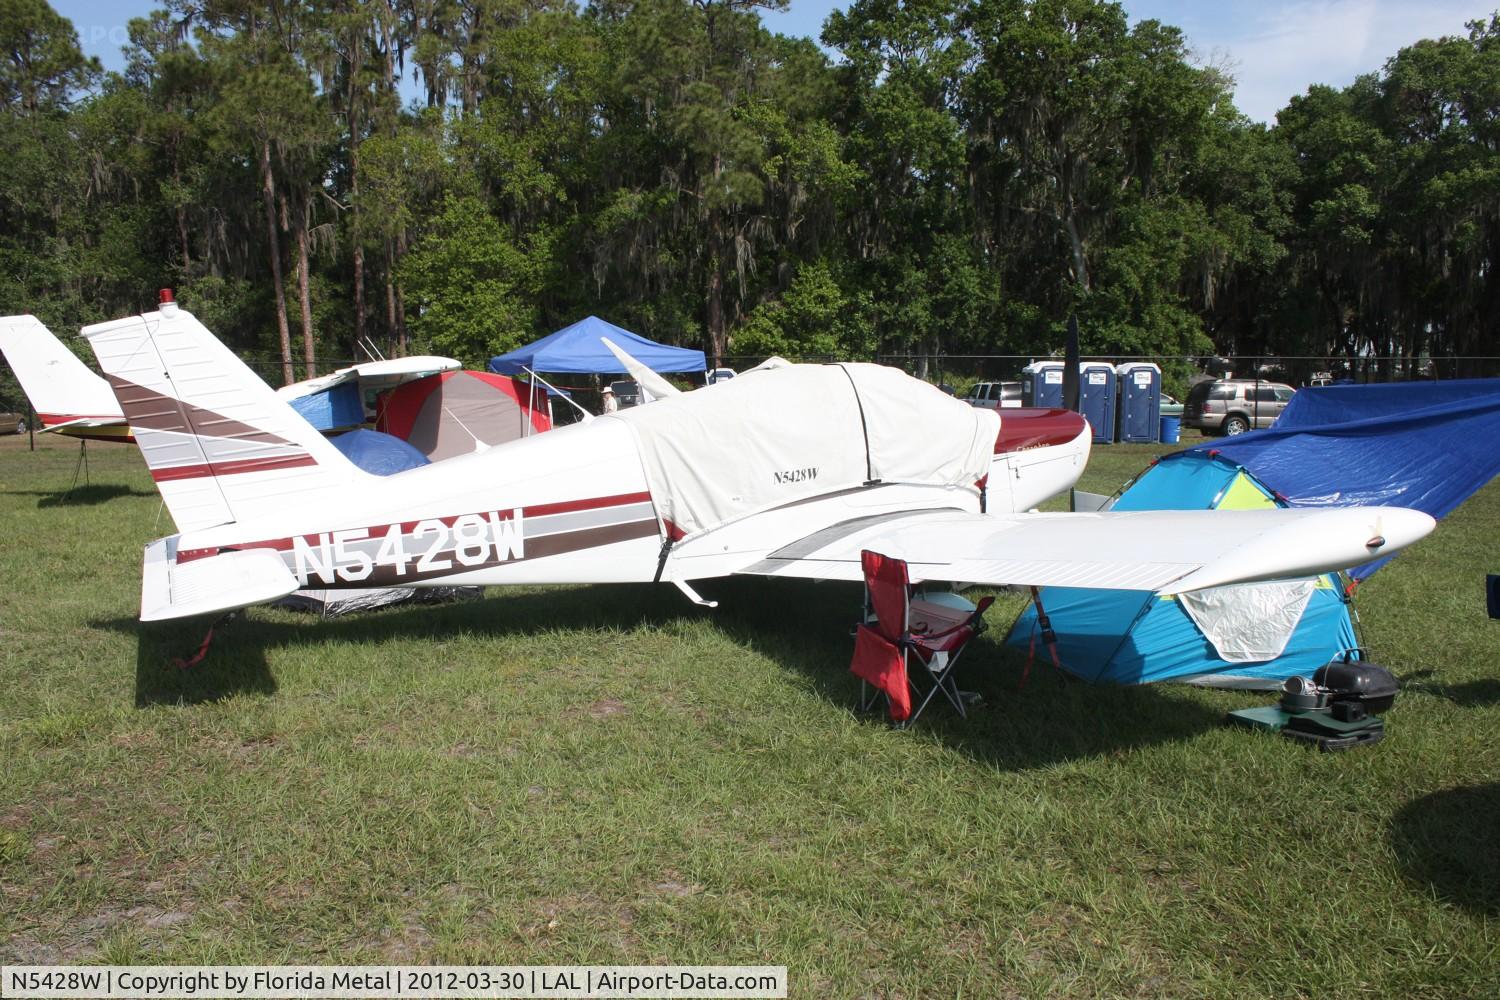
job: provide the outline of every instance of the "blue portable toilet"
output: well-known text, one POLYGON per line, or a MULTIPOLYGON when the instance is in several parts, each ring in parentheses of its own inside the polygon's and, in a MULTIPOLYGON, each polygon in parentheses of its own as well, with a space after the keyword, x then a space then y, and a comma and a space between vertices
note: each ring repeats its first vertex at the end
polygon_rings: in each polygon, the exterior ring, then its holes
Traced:
POLYGON ((1022 405, 1026 407, 1063 407, 1063 379, 1064 365, 1061 361, 1049 361, 1032 362, 1022 370, 1022 405))
POLYGON ((1129 443, 1150 443, 1158 440, 1160 431, 1161 370, 1156 364, 1147 362, 1131 362, 1116 365, 1118 407, 1117 433, 1119 441, 1129 443))
POLYGON ((1088 420, 1093 431, 1093 442, 1098 443, 1113 443, 1115 434, 1116 378, 1114 365, 1106 362, 1084 362, 1079 364, 1080 388, 1080 412, 1088 420))

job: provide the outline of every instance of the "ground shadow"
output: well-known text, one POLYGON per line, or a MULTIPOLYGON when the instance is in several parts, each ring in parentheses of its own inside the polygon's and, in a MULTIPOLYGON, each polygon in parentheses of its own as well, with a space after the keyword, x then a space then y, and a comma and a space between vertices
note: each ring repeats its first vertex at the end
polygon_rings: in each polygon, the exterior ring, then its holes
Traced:
POLYGON ((313 654, 318 646, 358 642, 374 648, 384 640, 428 636, 439 639, 459 633, 505 635, 551 628, 627 629, 657 625, 698 611, 674 590, 650 584, 553 589, 516 594, 494 589, 489 599, 400 605, 320 621, 316 615, 272 619, 255 609, 223 625, 213 615, 163 623, 142 623, 130 617, 96 621, 91 625, 138 636, 135 705, 179 704, 190 705, 220 700, 239 693, 272 694, 278 688, 265 654, 271 649, 298 648, 313 654), (184 667, 176 664, 194 656, 210 627, 214 627, 214 640, 199 663, 184 667))
POLYGON ((140 491, 123 484, 88 484, 61 491, 6 491, 14 495, 31 495, 39 497, 36 507, 43 509, 65 506, 90 506, 102 504, 123 497, 145 498, 158 496, 154 491, 140 491))
POLYGON ((1422 670, 1399 677, 1401 690, 1423 693, 1442 698, 1462 707, 1471 708, 1500 704, 1500 678, 1486 678, 1458 684, 1445 684, 1429 680, 1436 672, 1431 670, 1422 670))
MULTIPOLYGON (((487 599, 435 605, 399 606, 323 621, 266 617, 255 611, 219 631, 203 663, 183 670, 171 663, 194 652, 210 622, 206 619, 147 626, 126 619, 100 625, 139 633, 136 704, 194 704, 244 692, 271 694, 276 687, 265 657, 266 650, 294 647, 313 653, 322 644, 362 643, 374 648, 385 640, 429 635, 437 639, 458 633, 505 636, 558 628, 623 631, 663 626, 686 617, 709 616, 726 636, 786 668, 789 675, 832 704, 856 711, 859 682, 847 672, 852 650, 851 627, 862 603, 859 585, 731 577, 702 583, 703 595, 722 602, 714 611, 697 607, 672 588, 648 584, 557 588, 516 593, 494 588, 487 599)), ((969 756, 1003 769, 1026 769, 1076 758, 1189 739, 1221 723, 1223 715, 1167 688, 1095 686, 1068 679, 1039 660, 1024 691, 1018 691, 1024 659, 1002 645, 1005 625, 999 624, 970 648, 962 685, 981 694, 984 703, 963 720, 948 706, 934 703, 918 722, 919 728, 969 756)), ((870 715, 870 725, 884 725, 880 716, 870 715)))
POLYGON ((240 693, 270 695, 278 689, 266 659, 264 639, 243 615, 231 622, 205 617, 165 623, 142 623, 130 617, 92 622, 92 626, 137 635, 135 706, 141 708, 156 705, 194 705, 218 701, 240 693), (212 626, 215 635, 201 662, 190 663, 212 626))
MULTIPOLYGON (((1004 770, 1028 769, 1093 755, 1119 753, 1142 747, 1189 739, 1223 722, 1223 715, 1166 686, 1090 686, 1058 671, 1040 658, 1021 690, 1025 657, 1002 644, 1009 622, 997 622, 965 652, 960 685, 979 694, 983 701, 963 719, 945 703, 933 702, 916 726, 972 758, 1004 770)), ((830 701, 856 711, 859 682, 848 671, 853 648, 851 630, 861 608, 861 590, 858 584, 817 584, 732 578, 711 585, 723 605, 717 614, 720 627, 738 641, 802 675, 815 691, 830 701)), ((879 714, 867 716, 873 725, 884 724, 879 714)))
POLYGON ((1440 896, 1457 905, 1489 916, 1500 915, 1500 786, 1499 782, 1484 785, 1459 787, 1433 793, 1407 804, 1394 815, 1389 839, 1405 876, 1414 882, 1432 887, 1440 896))

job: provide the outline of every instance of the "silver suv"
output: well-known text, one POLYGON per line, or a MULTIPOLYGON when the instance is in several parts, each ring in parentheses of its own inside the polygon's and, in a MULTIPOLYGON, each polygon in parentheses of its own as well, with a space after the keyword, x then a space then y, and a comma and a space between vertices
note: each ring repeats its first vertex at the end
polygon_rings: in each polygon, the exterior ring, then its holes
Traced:
POLYGON ((1018 408, 1022 406, 1022 383, 1005 381, 1003 382, 980 382, 975 384, 963 399, 974 407, 995 409, 1004 408, 1018 408))
POLYGON ((1269 427, 1281 413, 1296 391, 1286 384, 1250 379, 1220 379, 1197 383, 1189 390, 1183 413, 1183 426, 1197 428, 1206 433, 1221 433, 1232 437, 1254 428, 1269 427))

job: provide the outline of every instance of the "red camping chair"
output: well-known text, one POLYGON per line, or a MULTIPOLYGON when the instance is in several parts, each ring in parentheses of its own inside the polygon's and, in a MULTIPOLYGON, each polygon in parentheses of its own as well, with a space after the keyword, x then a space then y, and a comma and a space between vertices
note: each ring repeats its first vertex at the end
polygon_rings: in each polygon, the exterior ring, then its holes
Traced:
POLYGON ((964 700, 954 681, 954 668, 967 643, 986 628, 982 617, 995 598, 986 595, 977 606, 951 594, 920 595, 913 599, 906 562, 866 550, 861 553, 867 600, 866 620, 858 626, 851 672, 861 678, 861 710, 869 710, 880 693, 885 695, 893 722, 912 723, 940 690, 963 718, 967 716, 964 700), (909 668, 914 657, 926 682, 915 681, 909 668), (912 693, 922 696, 913 710, 912 693), (877 691, 866 697, 866 682, 877 691))

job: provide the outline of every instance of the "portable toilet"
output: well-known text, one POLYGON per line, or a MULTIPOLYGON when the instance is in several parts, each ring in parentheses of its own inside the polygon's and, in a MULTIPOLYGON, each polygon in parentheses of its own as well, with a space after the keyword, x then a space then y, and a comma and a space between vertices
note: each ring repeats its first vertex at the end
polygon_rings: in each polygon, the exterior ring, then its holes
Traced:
POLYGON ((1131 362, 1117 365, 1115 369, 1117 380, 1117 432, 1119 441, 1129 443, 1150 443, 1158 440, 1160 432, 1161 370, 1157 364, 1146 362, 1131 362))
POLYGON ((1115 434, 1116 378, 1114 365, 1106 362, 1084 362, 1079 364, 1080 398, 1079 408, 1082 415, 1088 420, 1093 431, 1093 441, 1097 443, 1113 443, 1115 434))
POLYGON ((1061 361, 1036 361, 1022 369, 1022 405, 1026 407, 1063 407, 1063 379, 1064 365, 1061 361))

